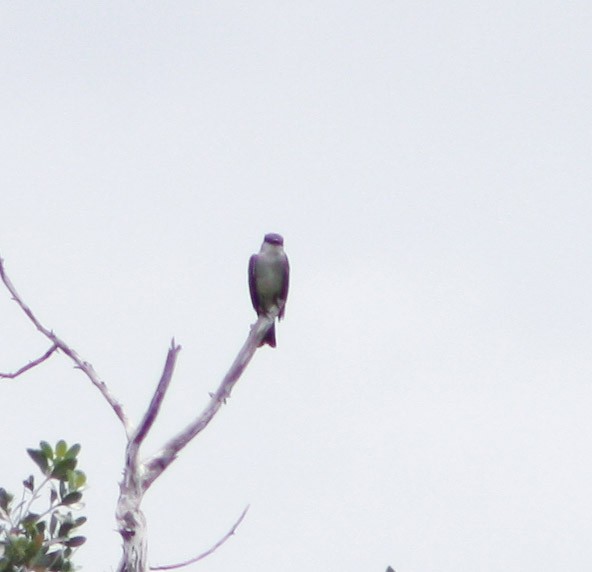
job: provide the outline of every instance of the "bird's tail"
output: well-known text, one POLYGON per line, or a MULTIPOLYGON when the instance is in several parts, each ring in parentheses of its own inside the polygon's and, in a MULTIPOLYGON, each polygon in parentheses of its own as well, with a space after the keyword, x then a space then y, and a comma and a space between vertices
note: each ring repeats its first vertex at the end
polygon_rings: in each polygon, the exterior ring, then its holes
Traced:
POLYGON ((258 346, 262 347, 265 343, 274 348, 276 347, 275 324, 275 322, 268 331, 265 337, 258 346))

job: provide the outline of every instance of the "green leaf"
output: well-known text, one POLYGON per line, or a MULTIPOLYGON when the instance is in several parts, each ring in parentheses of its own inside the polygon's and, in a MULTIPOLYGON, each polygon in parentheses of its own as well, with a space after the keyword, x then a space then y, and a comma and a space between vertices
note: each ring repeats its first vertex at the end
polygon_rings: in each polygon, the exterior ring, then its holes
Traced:
POLYGON ((82 499, 82 493, 78 492, 71 492, 63 497, 61 503, 62 505, 66 505, 66 506, 74 504, 78 502, 82 499))
POLYGON ((61 551, 56 551, 46 554, 40 562, 40 564, 46 566, 48 570, 55 571, 61 570, 64 562, 63 560, 61 551))
POLYGON ((51 477, 63 481, 67 480, 68 471, 72 470, 76 467, 77 461, 75 458, 69 458, 56 461, 52 472, 51 477))
POLYGON ((68 487, 71 491, 75 491, 83 487, 86 483, 86 476, 84 472, 79 470, 68 471, 68 487))
POLYGON ((27 538, 10 535, 5 550, 5 556, 15 564, 25 564, 30 543, 27 538))
POLYGON ((65 542, 65 545, 72 548, 80 546, 86 542, 86 537, 82 536, 75 536, 65 542))
POLYGON ((81 445, 79 444, 74 444, 73 446, 69 448, 65 454, 65 458, 76 458, 81 449, 81 445))
POLYGON ((25 526, 30 525, 36 523, 39 518, 39 514, 32 513, 28 513, 21 521, 21 523, 25 526))
POLYGON ((63 459, 68 449, 66 442, 63 440, 59 440, 56 444, 55 450, 55 454, 58 459, 63 459))
POLYGON ((9 494, 5 489, 0 487, 0 506, 4 511, 8 511, 9 504, 10 504, 13 498, 13 495, 9 494))
POLYGON ((27 452, 32 459, 38 466, 43 474, 47 474, 49 469, 48 464, 48 460, 44 454, 41 450, 33 449, 27 449, 27 452))
POLYGON ((35 476, 31 475, 30 476, 22 482, 25 488, 32 492, 34 489, 34 477, 35 476))
POLYGON ((58 533, 58 537, 67 537, 70 532, 74 527, 74 523, 71 521, 67 521, 62 524, 59 529, 58 533))
POLYGON ((53 450, 51 446, 48 442, 44 441, 40 441, 40 448, 43 453, 46 457, 49 460, 54 458, 54 454, 53 450))
POLYGON ((52 537, 54 536, 58 521, 57 517, 56 517, 55 513, 52 513, 50 520, 50 524, 49 531, 50 529, 50 534, 52 537))

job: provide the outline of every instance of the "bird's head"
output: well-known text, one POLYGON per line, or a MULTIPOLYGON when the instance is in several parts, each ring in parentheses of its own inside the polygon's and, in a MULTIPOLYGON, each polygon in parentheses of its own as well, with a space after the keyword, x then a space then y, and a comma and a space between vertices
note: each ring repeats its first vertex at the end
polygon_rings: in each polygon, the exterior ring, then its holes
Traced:
POLYGON ((280 234, 274 233, 267 233, 264 238, 264 242, 273 245, 279 246, 283 246, 284 242, 283 238, 280 234))

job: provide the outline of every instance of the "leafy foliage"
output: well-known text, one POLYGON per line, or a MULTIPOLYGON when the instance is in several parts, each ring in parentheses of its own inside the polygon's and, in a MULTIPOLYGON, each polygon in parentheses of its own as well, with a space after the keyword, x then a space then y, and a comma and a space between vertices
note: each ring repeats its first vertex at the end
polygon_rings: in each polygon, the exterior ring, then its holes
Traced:
POLYGON ((54 447, 41 440, 39 449, 27 449, 28 454, 44 475, 37 487, 33 474, 23 481, 23 491, 21 500, 15 503, 14 496, 0 486, 0 572, 67 572, 75 570, 71 559, 76 549, 84 543, 87 538, 75 534, 78 528, 86 522, 85 516, 75 518, 71 512, 82 507, 82 491, 86 483, 86 477, 83 471, 76 469, 80 445, 76 444, 70 447, 61 439, 54 447), (32 511, 32 505, 41 503, 40 499, 44 490, 49 490, 49 506, 40 513, 32 511))

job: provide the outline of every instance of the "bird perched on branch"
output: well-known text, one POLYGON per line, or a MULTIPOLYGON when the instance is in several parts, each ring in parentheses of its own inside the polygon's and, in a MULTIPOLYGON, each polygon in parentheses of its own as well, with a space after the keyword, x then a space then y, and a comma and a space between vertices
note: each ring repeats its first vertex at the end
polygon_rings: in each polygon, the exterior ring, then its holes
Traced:
MULTIPOLYGON (((259 316, 268 314, 274 307, 279 310, 278 319, 283 319, 289 284, 289 262, 283 248, 283 237, 275 233, 270 233, 265 236, 259 253, 251 256, 249 262, 249 269, 248 273, 250 293, 253 306, 259 316)), ((266 344, 276 348, 275 324, 273 324, 259 346, 266 344)))

